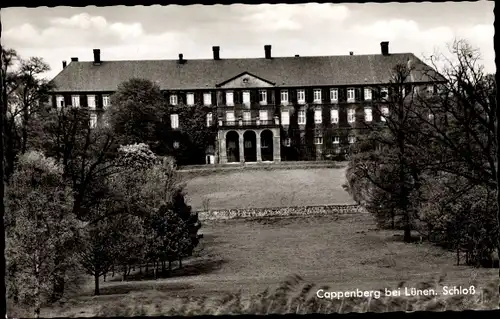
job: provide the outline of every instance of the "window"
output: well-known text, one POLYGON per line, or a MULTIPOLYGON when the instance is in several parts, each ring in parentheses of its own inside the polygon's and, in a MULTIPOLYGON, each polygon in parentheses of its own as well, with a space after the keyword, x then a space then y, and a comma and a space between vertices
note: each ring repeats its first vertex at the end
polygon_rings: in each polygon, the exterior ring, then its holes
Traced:
POLYGON ((228 125, 234 125, 235 119, 235 115, 234 111, 226 111, 226 120, 228 125))
POLYGON ((349 136, 348 139, 349 144, 352 144, 356 142, 356 137, 354 136, 349 136))
POLYGON ((108 95, 103 95, 102 99, 103 103, 103 107, 105 108, 109 106, 110 106, 111 102, 110 104, 110 96, 108 95))
POLYGON ((300 109, 298 112, 298 124, 306 124, 306 113, 305 109, 300 109))
POLYGON ((259 103, 262 105, 266 105, 267 103, 267 91, 265 90, 259 90, 259 103))
POLYGON ((314 144, 318 145, 323 144, 323 137, 319 136, 318 136, 314 138, 314 144))
POLYGON ((305 102, 305 90, 301 89, 300 89, 298 90, 297 91, 297 102, 300 104, 305 104, 306 100, 305 102))
POLYGON ((372 100, 372 90, 369 88, 365 88, 364 91, 364 99, 367 100, 372 100))
POLYGON ((330 89, 330 99, 332 103, 338 103, 338 89, 330 89))
POLYGON ((177 105, 178 103, 178 99, 177 95, 173 94, 169 96, 171 97, 169 98, 171 106, 172 105, 177 105))
POLYGON ((242 96, 243 100, 243 104, 247 106, 250 106, 250 92, 248 91, 244 91, 242 96))
POLYGON ((233 92, 226 92, 226 105, 229 106, 233 106, 234 104, 234 96, 233 92))
POLYGON ((87 98, 87 103, 89 108, 95 108, 96 106, 95 95, 88 95, 87 98))
POLYGON ((286 147, 290 147, 291 145, 291 139, 289 138, 285 138, 284 141, 284 146, 286 147))
POLYGON ((95 128, 97 125, 97 114, 90 114, 90 128, 95 128))
POLYGON ((314 113, 314 120, 316 124, 318 124, 322 123, 322 110, 320 109, 316 109, 314 113))
POLYGON ((266 110, 260 110, 259 113, 259 119, 262 121, 267 121, 268 119, 268 111, 266 110))
POLYGON ((194 93, 187 93, 186 98, 186 104, 190 106, 194 105, 194 93))
POLYGON ((383 87, 382 89, 381 87, 381 95, 380 95, 383 100, 387 100, 388 98, 388 89, 387 87, 383 87))
POLYGON ((354 123, 355 121, 355 109, 348 109, 348 123, 354 123))
POLYGON ((178 141, 174 141, 173 144, 174 149, 178 149, 180 147, 180 143, 178 141))
POLYGON ((64 107, 65 99, 64 101, 64 96, 60 96, 60 95, 56 97, 56 106, 59 107, 57 108, 64 107))
POLYGON ((340 139, 339 136, 334 136, 333 139, 333 144, 338 144, 340 143, 340 139))
POLYGON ((426 90, 428 95, 432 95, 434 92, 434 86, 432 85, 427 85, 427 86, 426 90))
POLYGON ((355 100, 355 89, 351 88, 350 88, 348 89, 347 90, 347 102, 354 102, 355 100))
POLYGON ((178 114, 172 114, 170 115, 171 127, 173 129, 175 129, 179 127, 179 121, 178 114))
POLYGON ((281 114, 281 124, 284 125, 289 125, 290 123, 290 119, 289 112, 287 109, 286 111, 282 111, 281 114))
POLYGON ((204 93, 204 97, 203 95, 204 101, 204 105, 206 106, 210 106, 212 103, 212 94, 210 93, 204 93))
POLYGON ((338 109, 332 109, 331 112, 331 123, 338 123, 339 121, 339 113, 338 109))
POLYGON ((243 121, 246 121, 247 122, 251 121, 251 113, 248 111, 244 111, 243 114, 243 121))
POLYGON ((80 105, 80 96, 78 95, 73 95, 72 98, 72 106, 77 107, 81 106, 80 105))
POLYGON ((281 104, 286 105, 287 105, 289 100, 288 95, 288 91, 286 90, 281 90, 281 104))
POLYGON ((213 126, 212 125, 213 121, 213 117, 212 113, 208 113, 207 116, 207 127, 213 126))
POLYGON ((321 103, 321 89, 314 89, 313 93, 314 99, 314 103, 321 103))
POLYGON ((387 107, 382 107, 381 110, 382 115, 381 117, 381 121, 386 121, 386 117, 390 116, 389 115, 389 108, 387 107))
POLYGON ((370 108, 366 108, 364 109, 365 115, 365 122, 371 122, 373 119, 372 113, 372 109, 370 108))

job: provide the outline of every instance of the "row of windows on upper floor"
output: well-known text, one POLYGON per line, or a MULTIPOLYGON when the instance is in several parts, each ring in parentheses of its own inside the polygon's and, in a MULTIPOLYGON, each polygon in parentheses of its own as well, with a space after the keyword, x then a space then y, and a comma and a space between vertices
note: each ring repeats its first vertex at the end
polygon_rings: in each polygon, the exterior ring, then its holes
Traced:
MULTIPOLYGON (((265 106, 268 102, 268 91, 264 89, 258 90, 258 103, 265 106)), ((290 104, 289 89, 284 89, 280 91, 280 103, 283 105, 290 104)), ((322 89, 313 89, 313 103, 320 104, 323 102, 322 89)), ((339 88, 331 88, 329 99, 331 103, 339 103, 339 88)), ((297 89, 297 104, 306 104, 306 89, 297 89)), ((234 96, 234 92, 230 90, 225 92, 225 105, 232 106, 235 104, 234 96)), ((352 103, 356 101, 356 88, 348 88, 346 100, 348 103, 352 103)), ((247 104, 248 106, 251 102, 251 91, 246 90, 242 92, 242 104, 247 104)), ((364 88, 364 101, 371 101, 373 98, 373 88, 364 88)), ((203 93, 203 103, 206 107, 212 105, 212 93, 203 93)), ((186 105, 195 105, 195 94, 191 92, 186 94, 186 105)), ((169 105, 179 105, 179 99, 177 94, 169 94, 169 105)), ((382 87, 380 90, 382 98, 387 98, 389 95, 389 87, 382 87)), ((428 85, 425 91, 429 94, 434 94, 434 85, 428 85)), ((405 88, 402 88, 402 95, 405 96, 405 88)))
MULTIPOLYGON (((87 95, 87 106, 94 109, 98 106, 97 105, 96 95, 87 95)), ((72 95, 71 98, 72 106, 76 107, 80 107, 81 104, 80 95, 72 95)), ((56 98, 56 104, 57 108, 66 106, 65 101, 65 97, 61 95, 57 95, 56 98)), ((102 104, 103 108, 105 108, 111 105, 110 95, 102 95, 102 104)))
MULTIPOLYGON (((333 107, 330 111, 330 120, 333 125, 339 123, 339 110, 333 107)), ((281 125, 290 125, 290 112, 287 110, 281 110, 281 125)), ((236 123, 235 110, 227 110, 225 113, 225 117, 226 123, 236 123)), ((302 125, 306 124, 306 109, 299 109, 298 111, 297 124, 302 125)), ((364 107, 364 118, 365 122, 373 122, 373 112, 371 107, 364 107)), ((317 108, 314 112, 314 124, 320 124, 323 122, 323 111, 317 108)), ((356 121, 356 110, 351 108, 347 110, 347 123, 353 123, 356 121)), ((179 128, 179 114, 171 114, 170 116, 171 128, 175 129, 179 128)), ((269 110, 260 110, 258 119, 263 122, 269 121, 269 110)), ((381 108, 381 121, 385 122, 388 115, 389 117, 389 109, 386 105, 381 108)), ((211 112, 206 114, 206 125, 209 127, 213 125, 213 115, 211 112)), ((243 114, 242 121, 247 122, 251 121, 251 111, 244 111, 243 114)))
MULTIPOLYGON (((287 106, 290 102, 288 89, 280 90, 280 103, 287 106)), ((306 89, 297 89, 297 104, 306 104, 306 89)), ((339 103, 339 90, 336 88, 330 88, 330 103, 339 103)), ((348 88, 346 100, 349 104, 356 101, 356 88, 348 88)), ((321 89, 313 89, 313 103, 321 104, 323 100, 321 89)), ((225 91, 225 105, 232 106, 235 104, 233 91, 225 91)), ((259 90, 259 94, 258 103, 265 106, 268 102, 267 90, 259 90)), ((250 91, 242 91, 242 104, 251 104, 251 96, 250 91)), ((96 101, 96 95, 87 95, 87 104, 89 108, 95 108, 97 104, 96 101)), ((364 88, 364 101, 371 101, 373 98, 373 88, 364 88)), ((206 106, 212 106, 212 93, 203 93, 203 104, 206 106)), ((194 93, 186 93, 186 105, 195 105, 195 100, 194 93)), ((169 101, 170 105, 179 105, 179 98, 177 94, 169 94, 169 101)), ((65 106, 65 97, 60 95, 56 97, 56 104, 59 108, 65 106)), ((110 105, 110 95, 102 95, 102 104, 104 108, 110 105)), ((80 106, 80 95, 72 95, 71 100, 73 106, 80 106)), ((390 90, 386 87, 382 87, 380 91, 382 98, 386 98, 390 90)), ((426 90, 428 94, 434 94, 434 85, 428 85, 426 90)), ((402 88, 402 95, 405 95, 404 88, 402 88)))

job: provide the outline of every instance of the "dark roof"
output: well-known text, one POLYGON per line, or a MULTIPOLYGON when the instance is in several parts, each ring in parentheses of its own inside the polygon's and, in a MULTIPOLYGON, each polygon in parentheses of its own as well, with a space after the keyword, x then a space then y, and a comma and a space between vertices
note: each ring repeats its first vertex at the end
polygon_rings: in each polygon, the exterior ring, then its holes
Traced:
POLYGON ((63 69, 53 80, 57 87, 55 91, 62 92, 115 91, 121 82, 134 78, 144 78, 155 82, 164 90, 205 89, 215 89, 217 85, 246 72, 272 83, 279 87, 295 87, 385 84, 390 83, 390 72, 396 64, 407 63, 410 58, 413 62, 415 69, 412 73, 413 82, 428 82, 432 80, 425 74, 433 72, 432 68, 425 64, 412 53, 398 53, 385 56, 381 54, 363 55, 327 56, 276 57, 271 59, 260 58, 230 59, 215 60, 211 59, 186 59, 183 65, 175 60, 102 61, 100 65, 95 65, 91 62, 72 62, 63 69))

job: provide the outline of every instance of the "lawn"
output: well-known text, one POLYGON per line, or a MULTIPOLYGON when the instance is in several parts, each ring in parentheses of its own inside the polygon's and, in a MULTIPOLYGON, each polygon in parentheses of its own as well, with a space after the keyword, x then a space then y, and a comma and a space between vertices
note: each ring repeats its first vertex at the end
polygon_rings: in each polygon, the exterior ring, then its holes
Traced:
POLYGON ((306 218, 273 218, 249 220, 233 220, 206 222, 203 227, 204 236, 199 256, 185 263, 184 270, 175 277, 165 279, 122 282, 118 275, 102 284, 102 296, 92 297, 92 283, 80 291, 63 305, 42 311, 42 316, 87 316, 99 314, 116 315, 157 315, 164 314, 184 299, 202 297, 213 298, 222 294, 241 291, 242 296, 248 296, 275 287, 291 274, 298 274, 306 281, 320 286, 329 285, 332 290, 360 289, 365 290, 395 287, 402 282, 405 287, 416 287, 417 283, 435 279, 445 274, 444 284, 469 286, 474 279, 478 290, 498 276, 498 269, 474 269, 464 266, 456 266, 454 254, 426 244, 404 244, 398 232, 377 230, 370 216, 361 213, 356 215, 342 216, 322 216, 306 218), (133 313, 119 311, 131 306, 136 307, 133 313))
POLYGON ((336 204, 353 204, 351 197, 341 186, 345 181, 345 168, 309 168, 311 169, 251 170, 223 171, 207 174, 186 174, 186 188, 188 199, 194 210, 204 210, 203 201, 209 199, 209 209, 252 208, 319 205, 336 204))

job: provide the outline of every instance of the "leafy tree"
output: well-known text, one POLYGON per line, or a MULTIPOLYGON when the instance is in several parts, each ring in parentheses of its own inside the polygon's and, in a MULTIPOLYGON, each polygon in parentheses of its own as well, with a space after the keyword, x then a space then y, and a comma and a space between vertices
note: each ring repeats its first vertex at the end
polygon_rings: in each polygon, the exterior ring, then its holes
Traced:
POLYGON ((39 317, 41 304, 50 294, 54 275, 58 268, 74 266, 74 258, 66 258, 62 261, 56 261, 57 251, 72 251, 76 235, 81 226, 72 211, 72 194, 71 189, 65 185, 62 175, 63 170, 55 161, 38 152, 29 152, 19 158, 18 167, 13 176, 7 195, 7 214, 6 218, 7 252, 10 273, 9 282, 11 297, 20 302, 34 307, 34 316, 39 317))
POLYGON ((174 156, 180 165, 205 164, 205 155, 208 148, 215 147, 217 130, 217 114, 211 107, 200 105, 188 106, 184 104, 180 104, 171 108, 170 113, 178 114, 179 118, 179 129, 174 131, 170 131, 168 135, 170 144, 175 140, 180 143, 178 149, 171 148, 167 153, 174 156), (212 112, 212 126, 207 126, 207 114, 212 112))
POLYGON ((110 123, 121 144, 146 143, 156 152, 161 148, 161 143, 162 139, 161 134, 164 128, 166 111, 165 107, 164 98, 160 90, 159 86, 148 80, 134 78, 120 84, 117 90, 112 96, 112 104, 107 111, 110 123))
POLYGON ((352 147, 350 159, 348 179, 351 183, 350 189, 359 194, 360 190, 355 190, 356 185, 352 182, 356 179, 363 181, 361 185, 368 183, 370 188, 378 188, 371 191, 371 197, 367 198, 368 206, 377 217, 381 225, 385 224, 385 219, 390 216, 392 226, 395 226, 395 217, 400 215, 406 243, 411 241, 411 232, 414 224, 415 214, 415 206, 410 203, 410 195, 420 187, 419 179, 423 168, 428 163, 420 146, 409 142, 418 139, 419 130, 422 129, 419 120, 413 114, 418 107, 413 101, 413 89, 408 84, 412 69, 407 65, 395 65, 392 71, 391 90, 390 95, 386 97, 387 102, 374 108, 374 112, 386 120, 382 124, 366 125, 368 132, 360 136, 358 145, 352 147), (385 115, 382 111, 382 107, 388 107, 390 113, 385 115))

